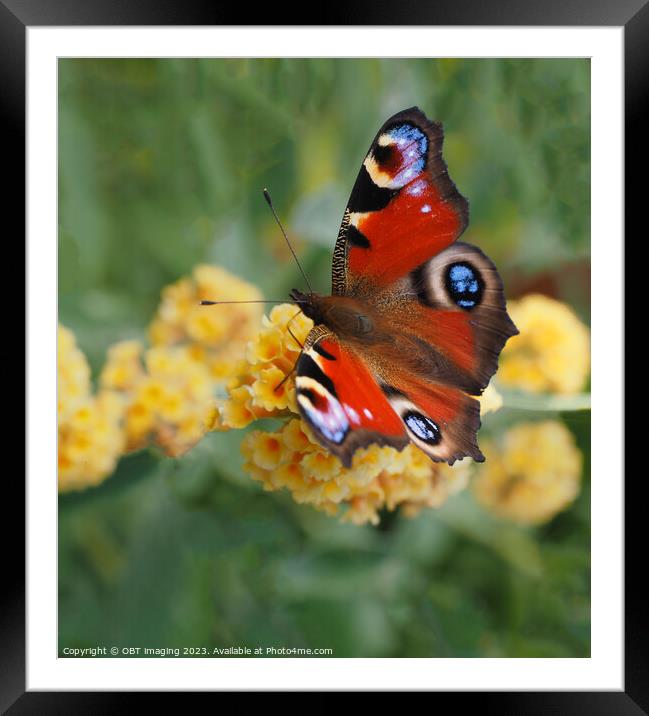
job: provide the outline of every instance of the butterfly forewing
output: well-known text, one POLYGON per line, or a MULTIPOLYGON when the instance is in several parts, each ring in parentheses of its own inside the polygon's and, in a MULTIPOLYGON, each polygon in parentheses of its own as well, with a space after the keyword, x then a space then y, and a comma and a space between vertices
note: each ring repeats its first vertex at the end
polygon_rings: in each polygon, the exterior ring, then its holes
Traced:
POLYGON ((462 234, 468 222, 468 204, 450 179, 442 154, 443 132, 441 124, 429 121, 418 108, 410 108, 391 117, 378 132, 362 165, 346 208, 334 253, 332 272, 333 293, 352 295, 369 281, 380 286, 388 285, 446 247, 462 234))
POLYGON ((297 365, 296 398, 301 413, 322 443, 349 468, 355 449, 374 443, 402 448, 409 442, 402 423, 377 383, 365 361, 351 349, 344 346, 323 326, 316 326, 308 337, 297 365))

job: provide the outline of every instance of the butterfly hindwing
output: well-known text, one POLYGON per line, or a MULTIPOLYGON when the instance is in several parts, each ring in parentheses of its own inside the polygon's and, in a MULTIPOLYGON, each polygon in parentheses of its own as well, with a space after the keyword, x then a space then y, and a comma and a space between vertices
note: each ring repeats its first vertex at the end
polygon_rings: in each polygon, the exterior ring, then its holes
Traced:
MULTIPOLYGON (((473 395, 480 395, 497 369, 499 355, 508 338, 519 333, 507 313, 502 282, 492 262, 477 247, 461 242, 456 242, 412 272, 392 290, 389 311, 382 314, 381 321, 387 324, 383 332, 394 336, 397 352, 405 355, 404 364, 410 363, 410 371, 434 381, 451 385, 473 395)), ((366 304, 370 309, 376 300, 376 296, 368 296, 366 304)))
POLYGON ((414 330, 446 355, 473 380, 472 386, 459 386, 474 394, 481 393, 497 369, 499 356, 507 340, 519 332, 507 314, 503 283, 493 263, 479 248, 463 242, 456 242, 420 266, 410 277, 412 292, 417 296, 417 304, 412 313, 414 330))
POLYGON ((354 293, 356 287, 369 281, 377 285, 386 286, 415 268, 453 242, 464 230, 468 222, 468 204, 450 179, 442 154, 443 131, 440 123, 430 121, 418 108, 414 107, 392 116, 378 132, 363 163, 349 199, 335 248, 332 273, 334 294, 347 295, 354 293))
POLYGON ((437 462, 445 461, 451 465, 457 460, 467 456, 471 457, 479 463, 485 460, 477 444, 476 433, 480 426, 480 407, 478 401, 455 388, 423 380, 415 376, 402 374, 397 376, 389 386, 384 386, 384 390, 393 408, 403 422, 411 441, 437 462))

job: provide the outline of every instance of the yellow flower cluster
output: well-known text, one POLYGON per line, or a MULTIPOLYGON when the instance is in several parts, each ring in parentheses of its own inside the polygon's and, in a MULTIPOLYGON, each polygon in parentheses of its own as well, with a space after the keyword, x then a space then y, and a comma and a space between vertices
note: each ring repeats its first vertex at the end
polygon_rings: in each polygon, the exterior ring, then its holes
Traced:
POLYGON ((284 417, 297 412, 294 381, 292 377, 281 383, 293 369, 307 335, 314 323, 291 304, 281 304, 273 308, 268 316, 262 317, 262 327, 248 345, 245 359, 237 363, 235 376, 228 385, 228 398, 218 402, 212 429, 219 430, 245 427, 258 418, 267 417, 284 417))
POLYGON ((58 423, 58 484, 61 491, 79 489, 98 484, 112 472, 124 447, 125 439, 122 423, 124 412, 124 404, 120 397, 112 391, 102 390, 96 395, 91 394, 90 370, 84 355, 77 346, 74 335, 63 326, 59 326, 57 345, 58 371, 57 401, 58 423))
POLYGON ((206 432, 208 419, 213 411, 214 382, 207 365, 194 357, 191 346, 155 347, 144 352, 143 346, 137 341, 126 341, 114 345, 109 351, 107 360, 100 377, 102 387, 122 392, 126 406, 125 425, 127 439, 126 450, 132 450, 142 447, 149 443, 155 443, 168 455, 176 457, 195 445, 206 432))
POLYGON ((340 507, 344 507, 343 520, 359 524, 379 522, 379 510, 384 508, 392 510, 401 505, 409 515, 424 507, 436 507, 443 503, 449 495, 466 487, 470 467, 465 461, 452 467, 432 462, 421 450, 412 445, 399 452, 393 448, 374 445, 356 452, 350 469, 345 468, 339 460, 319 445, 308 428, 301 419, 292 419, 276 432, 255 431, 247 435, 242 442, 242 450, 245 460, 244 468, 268 490, 289 489, 296 502, 309 504, 331 515, 336 514, 340 507))
POLYGON ((519 523, 532 525, 547 522, 573 502, 579 492, 582 468, 582 456, 570 432, 562 422, 552 420, 536 423, 519 423, 507 431, 498 445, 487 443, 482 447, 487 461, 478 468, 473 487, 477 499, 494 513, 519 523))
POLYGON ((253 303, 201 306, 201 300, 228 301, 260 301, 261 295, 257 288, 217 266, 198 265, 190 276, 181 279, 163 290, 161 303, 148 331, 152 347, 146 350, 141 343, 134 341, 118 343, 110 349, 100 380, 102 386, 122 392, 127 402, 125 421, 128 451, 154 442, 169 456, 178 456, 194 446, 205 434, 214 412, 215 394, 218 386, 230 378, 247 343, 255 335, 262 312, 261 305, 253 303))
POLYGON ((229 303, 219 306, 200 306, 200 300, 236 302, 241 301, 258 301, 262 299, 260 291, 253 285, 216 266, 200 265, 193 270, 191 277, 183 278, 164 289, 161 302, 156 315, 149 328, 149 340, 154 347, 186 345, 191 347, 192 356, 207 366, 214 380, 225 381, 235 372, 241 354, 241 348, 256 335, 263 310, 260 304, 250 303, 229 303))
POLYGON ((77 347, 74 334, 63 326, 59 324, 57 336, 57 413, 59 421, 66 421, 72 414, 87 398, 91 391, 90 368, 82 351, 77 347))
POLYGON ((147 349, 138 341, 124 341, 111 346, 99 379, 99 392, 93 397, 89 367, 72 334, 62 326, 59 330, 58 353, 59 489, 77 489, 96 484, 113 471, 120 454, 155 443, 168 455, 177 456, 191 448, 205 433, 212 420, 216 390, 237 370, 238 362, 247 344, 257 331, 263 309, 257 304, 230 304, 226 306, 200 306, 200 300, 257 301, 262 297, 258 289, 220 268, 203 265, 197 267, 189 278, 183 278, 164 290, 160 306, 148 332, 153 346, 147 349))
POLYGON ((583 389, 590 367, 590 331, 565 304, 539 294, 532 294, 508 303, 508 310, 520 333, 508 341, 501 355, 498 378, 501 385, 532 392, 550 392, 562 394, 576 393, 583 389))

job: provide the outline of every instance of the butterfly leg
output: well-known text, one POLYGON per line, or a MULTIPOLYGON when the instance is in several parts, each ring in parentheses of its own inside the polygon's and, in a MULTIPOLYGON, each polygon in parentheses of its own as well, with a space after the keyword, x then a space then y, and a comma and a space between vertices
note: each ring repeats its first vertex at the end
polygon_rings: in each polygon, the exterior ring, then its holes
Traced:
MULTIPOLYGON (((300 347, 302 352, 304 350, 304 346, 301 342, 295 335, 290 328, 290 324, 302 311, 300 310, 287 322, 286 327, 287 331, 295 341, 300 347)), ((280 383, 274 388, 274 392, 278 390, 295 371, 301 354, 301 352, 290 372, 286 374, 280 383)))
POLYGON ((294 365, 291 370, 284 377, 278 385, 273 388, 274 392, 278 391, 279 389, 296 370, 297 365, 300 357, 302 355, 300 352, 300 354, 294 365))
POLYGON ((299 315, 303 312, 300 310, 287 322, 286 327, 287 330, 291 336, 300 347, 304 351, 304 346, 300 340, 295 336, 290 327, 291 322, 299 315))

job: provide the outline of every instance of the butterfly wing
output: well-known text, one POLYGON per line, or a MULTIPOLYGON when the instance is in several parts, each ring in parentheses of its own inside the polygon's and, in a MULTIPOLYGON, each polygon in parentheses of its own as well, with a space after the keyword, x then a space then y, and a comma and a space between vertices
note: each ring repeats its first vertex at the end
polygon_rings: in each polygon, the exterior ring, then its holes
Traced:
POLYGON ((430 121, 418 108, 414 107, 398 113, 386 121, 377 134, 364 161, 350 196, 334 251, 332 271, 332 293, 342 295, 351 295, 368 283, 381 287, 388 286, 452 243, 462 234, 468 223, 468 202, 458 191, 448 175, 447 167, 442 157, 443 130, 440 123, 430 121))

